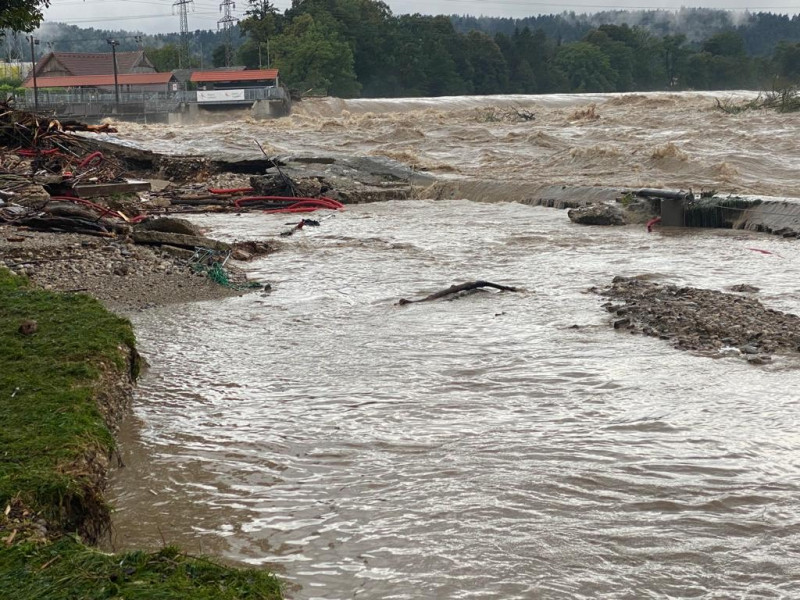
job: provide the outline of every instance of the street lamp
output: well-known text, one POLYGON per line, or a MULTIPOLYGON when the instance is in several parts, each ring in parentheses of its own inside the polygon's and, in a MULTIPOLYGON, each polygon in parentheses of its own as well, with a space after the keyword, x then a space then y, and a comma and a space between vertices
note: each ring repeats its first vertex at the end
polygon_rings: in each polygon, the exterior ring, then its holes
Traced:
POLYGON ((113 66, 114 78, 115 98, 116 112, 119 113, 119 106, 120 100, 119 96, 118 79, 118 71, 116 57, 116 48, 119 44, 119 42, 115 40, 111 39, 107 39, 107 43, 112 46, 112 54, 113 66))
POLYGON ((32 70, 34 93, 34 107, 36 112, 38 112, 38 89, 36 73, 36 62, 34 49, 34 45, 39 45, 40 40, 35 38, 32 35, 27 37, 30 42, 32 70))

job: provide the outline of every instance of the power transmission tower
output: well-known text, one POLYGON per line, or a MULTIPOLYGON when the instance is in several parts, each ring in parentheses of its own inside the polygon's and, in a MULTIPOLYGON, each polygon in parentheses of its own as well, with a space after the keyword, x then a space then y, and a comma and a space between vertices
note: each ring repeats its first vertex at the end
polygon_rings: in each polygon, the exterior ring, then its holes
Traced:
POLYGON ((173 3, 173 11, 177 6, 180 20, 180 47, 178 59, 179 67, 189 67, 189 41, 188 14, 187 5, 193 4, 194 0, 175 0, 173 3))
POLYGON ((220 11, 223 12, 223 17, 218 22, 218 30, 221 25, 224 33, 225 45, 225 67, 231 67, 233 57, 232 40, 232 32, 233 26, 237 19, 231 15, 232 9, 235 9, 235 3, 231 0, 224 0, 220 6, 220 11))

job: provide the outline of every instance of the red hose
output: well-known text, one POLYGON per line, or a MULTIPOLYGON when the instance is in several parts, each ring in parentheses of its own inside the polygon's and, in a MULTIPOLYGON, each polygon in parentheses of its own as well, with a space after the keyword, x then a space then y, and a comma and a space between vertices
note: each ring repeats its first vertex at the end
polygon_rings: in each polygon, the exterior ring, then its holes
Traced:
POLYGON ((28 157, 33 157, 43 155, 51 155, 56 154, 60 151, 56 148, 47 150, 27 149, 21 149, 17 151, 17 155, 28 157))
POLYGON ((324 207, 303 206, 294 205, 284 208, 264 210, 263 212, 267 214, 292 213, 306 213, 313 212, 324 207))
POLYGON ((656 217, 649 220, 646 224, 646 228, 648 233, 652 232, 652 227, 657 223, 661 222, 661 217, 656 217))
POLYGON ((255 190, 251 187, 245 187, 243 188, 209 188, 208 192, 212 194, 223 194, 246 193, 250 193, 255 190))
POLYGON ((79 164, 79 168, 84 168, 94 162, 100 163, 104 161, 104 156, 101 152, 97 151, 90 154, 83 159, 79 164))
MULTIPOLYGON (((261 202, 282 202, 287 203, 287 206, 293 206, 298 203, 310 203, 318 208, 326 208, 334 210, 339 210, 344 208, 343 204, 330 198, 324 197, 317 198, 297 197, 273 196, 251 196, 236 199, 233 203, 237 208, 242 208, 243 205, 261 202)), ((275 209, 279 211, 284 209, 275 209)))
POLYGON ((331 202, 336 204, 340 204, 330 199, 324 199, 330 202, 322 202, 318 202, 319 199, 304 199, 299 202, 297 202, 286 207, 266 210, 264 212, 268 214, 281 213, 299 213, 312 212, 321 209, 327 209, 338 210, 339 208, 328 203, 331 202))

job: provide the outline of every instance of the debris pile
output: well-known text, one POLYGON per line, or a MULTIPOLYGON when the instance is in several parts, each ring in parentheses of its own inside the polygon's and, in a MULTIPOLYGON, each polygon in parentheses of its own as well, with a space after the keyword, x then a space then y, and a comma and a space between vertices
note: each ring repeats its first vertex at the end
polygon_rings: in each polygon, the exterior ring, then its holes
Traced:
MULTIPOLYGON (((800 352, 800 317, 765 307, 754 297, 711 290, 659 284, 634 277, 615 277, 610 288, 600 290, 594 287, 590 290, 614 300, 603 305, 606 310, 614 315, 613 327, 670 341, 675 348, 719 356, 733 354, 741 356, 752 364, 762 364, 771 360, 772 355, 779 352, 800 352)), ((732 289, 750 290, 755 288, 742 284, 732 289)))
POLYGON ((137 213, 130 217, 123 212, 87 199, 150 188, 143 182, 132 182, 124 178, 127 169, 123 163, 94 149, 90 140, 73 134, 77 132, 115 132, 110 125, 88 125, 74 121, 61 121, 43 118, 37 114, 13 109, 6 104, 0 103, 0 146, 7 149, 0 161, 0 221, 34 229, 77 232, 105 236, 128 233, 128 224, 144 217, 137 213))

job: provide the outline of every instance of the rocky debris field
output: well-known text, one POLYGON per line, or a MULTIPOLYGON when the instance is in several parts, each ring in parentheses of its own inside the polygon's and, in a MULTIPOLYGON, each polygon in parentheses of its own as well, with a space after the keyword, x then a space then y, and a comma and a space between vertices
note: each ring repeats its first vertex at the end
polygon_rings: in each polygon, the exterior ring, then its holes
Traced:
MULTIPOLYGON (((656 337, 670 341, 675 348, 716 356, 732 354, 739 355, 752 364, 763 364, 770 361, 774 354, 800 352, 800 317, 764 307, 759 300, 750 296, 696 288, 660 284, 633 277, 615 277, 610 287, 605 289, 592 288, 591 291, 612 299, 602 306, 615 317, 612 322, 614 328, 656 337)), ((731 288, 750 291, 758 289, 742 284, 731 288)))
MULTIPOLYGON (((88 293, 96 297, 113 311, 128 312, 165 304, 228 297, 242 292, 220 285, 192 269, 188 261, 194 251, 167 245, 136 245, 131 238, 105 238, 82 234, 42 232, 22 229, 8 225, 0 225, 0 266, 5 266, 15 273, 24 275, 45 289, 88 293)), ((244 275, 227 265, 228 274, 244 282, 244 275)))

